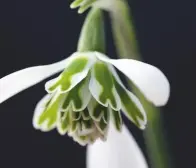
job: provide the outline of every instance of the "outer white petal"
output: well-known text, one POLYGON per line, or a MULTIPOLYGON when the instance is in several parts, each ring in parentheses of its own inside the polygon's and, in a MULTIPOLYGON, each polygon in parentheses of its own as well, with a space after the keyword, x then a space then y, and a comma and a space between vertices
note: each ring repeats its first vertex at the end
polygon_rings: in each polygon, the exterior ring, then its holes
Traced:
POLYGON ((128 59, 120 59, 114 60, 116 59, 110 59, 102 54, 98 53, 97 52, 97 56, 100 60, 104 61, 113 65, 125 75, 136 85, 149 101, 151 101, 154 105, 159 106, 165 105, 167 102, 169 98, 170 90, 170 85, 168 80, 161 70, 149 64, 144 63, 136 60, 128 59))
POLYGON ((31 67, 15 72, 0 79, 0 103, 1 103, 18 93, 34 85, 51 76, 54 74, 59 72, 64 69, 66 63, 66 59, 59 62, 48 65, 39 66, 31 67))
POLYGON ((89 145, 87 149, 87 168, 146 168, 148 167, 143 155, 140 149, 134 139, 125 126, 122 127, 122 132, 117 132, 111 123, 109 130, 107 141, 104 142, 100 140, 97 140, 93 145, 89 145))

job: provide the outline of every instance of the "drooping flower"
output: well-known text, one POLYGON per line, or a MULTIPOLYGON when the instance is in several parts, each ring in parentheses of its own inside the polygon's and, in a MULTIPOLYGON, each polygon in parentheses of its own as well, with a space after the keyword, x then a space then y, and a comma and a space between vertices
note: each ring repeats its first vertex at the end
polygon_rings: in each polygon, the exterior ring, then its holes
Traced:
POLYGON ((100 138, 104 140, 107 138, 107 130, 109 121, 112 120, 116 129, 120 131, 122 126, 121 111, 134 123, 141 129, 145 128, 146 122, 146 114, 140 102, 133 93, 127 90, 116 73, 115 67, 130 79, 140 90, 148 100, 157 106, 162 106, 167 102, 169 95, 169 85, 168 81, 162 72, 154 66, 134 60, 128 59, 110 59, 102 53, 96 52, 76 52, 65 60, 51 65, 28 68, 17 72, 0 79, 0 103, 17 93, 37 83, 62 69, 64 69, 60 76, 46 83, 45 87, 48 95, 40 101, 36 108, 33 121, 34 127, 43 131, 48 131, 55 128, 62 134, 68 133, 71 136, 82 145, 94 142, 96 139, 100 138))

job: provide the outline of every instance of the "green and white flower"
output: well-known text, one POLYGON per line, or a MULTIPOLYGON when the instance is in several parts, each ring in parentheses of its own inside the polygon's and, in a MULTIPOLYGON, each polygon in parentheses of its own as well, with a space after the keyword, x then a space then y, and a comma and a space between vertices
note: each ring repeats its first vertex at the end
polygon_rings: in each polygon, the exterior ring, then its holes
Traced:
POLYGON ((148 100, 157 106, 162 106, 167 102, 169 95, 169 82, 162 72, 154 66, 134 60, 128 59, 110 59, 102 53, 96 52, 76 52, 68 58, 55 64, 28 68, 14 73, 0 79, 0 104, 17 93, 64 69, 64 70, 57 78, 53 79, 46 83, 45 87, 48 94, 38 104, 36 108, 33 120, 34 127, 43 131, 49 131, 52 129, 57 128, 57 129, 61 135, 67 133, 83 146, 94 141, 100 137, 104 141, 107 137, 108 124, 111 119, 116 129, 120 131, 122 127, 121 111, 134 123, 141 129, 145 128, 146 122, 146 114, 138 98, 125 87, 118 76, 115 69, 116 68, 129 78, 140 90, 148 100))

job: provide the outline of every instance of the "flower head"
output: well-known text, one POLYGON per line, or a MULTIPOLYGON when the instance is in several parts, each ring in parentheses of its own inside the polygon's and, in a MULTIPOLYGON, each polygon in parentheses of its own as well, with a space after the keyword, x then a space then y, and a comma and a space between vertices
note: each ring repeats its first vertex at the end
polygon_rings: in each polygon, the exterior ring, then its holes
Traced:
POLYGON ((110 59, 102 53, 96 52, 76 52, 65 60, 55 64, 30 68, 12 74, 0 79, 0 89, 1 91, 0 102, 2 102, 11 96, 57 72, 62 68, 64 70, 58 77, 47 82, 45 86, 48 95, 43 98, 38 104, 36 108, 33 120, 34 127, 43 131, 49 131, 52 129, 56 128, 60 134, 67 134, 82 145, 94 142, 98 138, 105 140, 107 137, 108 124, 111 119, 117 130, 120 131, 122 127, 121 111, 134 123, 141 129, 145 128, 146 122, 146 114, 138 98, 125 87, 121 81, 114 67, 115 67, 129 78, 140 90, 148 100, 158 106, 164 105, 167 101, 169 96, 169 84, 166 78, 160 70, 151 65, 134 60, 128 59, 120 59, 118 60, 110 59))

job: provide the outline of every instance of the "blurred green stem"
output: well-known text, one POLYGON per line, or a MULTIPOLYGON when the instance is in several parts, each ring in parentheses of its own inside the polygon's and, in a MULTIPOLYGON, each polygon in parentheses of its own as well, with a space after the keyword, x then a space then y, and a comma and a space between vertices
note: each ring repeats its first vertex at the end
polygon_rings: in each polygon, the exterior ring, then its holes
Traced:
MULTIPOLYGON (((169 153, 168 153, 166 141, 164 135, 164 130, 161 119, 161 115, 160 110, 147 101, 137 88, 132 84, 134 83, 130 83, 130 85, 133 89, 134 93, 138 96, 145 109, 147 113, 148 119, 148 124, 146 129, 144 132, 145 141, 147 148, 148 155, 150 160, 151 167, 156 168, 169 168, 171 167, 169 159, 169 153)), ((110 15, 112 22, 113 35, 115 40, 117 51, 120 57, 125 58, 129 57, 130 58, 134 59, 141 60, 140 53, 139 54, 138 44, 134 27, 133 21, 131 17, 128 4, 124 1, 120 0, 122 1, 117 1, 118 4, 116 4, 116 9, 112 11, 110 15)))

